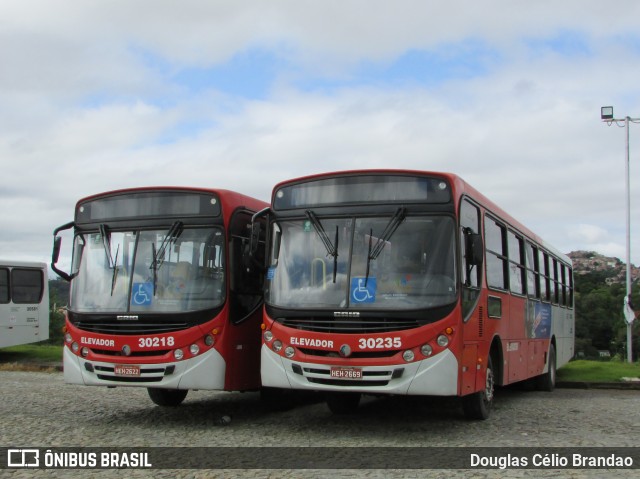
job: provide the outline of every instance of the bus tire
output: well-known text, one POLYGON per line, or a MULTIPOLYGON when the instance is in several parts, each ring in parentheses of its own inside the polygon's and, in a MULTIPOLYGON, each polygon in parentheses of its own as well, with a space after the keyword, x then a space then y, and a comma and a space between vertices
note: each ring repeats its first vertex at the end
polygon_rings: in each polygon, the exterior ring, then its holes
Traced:
POLYGON ((555 346, 550 343, 548 359, 549 363, 547 372, 541 375, 536 378, 536 385, 538 390, 550 392, 555 389, 556 379, 556 357, 555 346))
POLYGON ((360 393, 346 392, 330 392, 325 395, 326 402, 329 409, 333 414, 340 415, 352 414, 356 412, 360 403, 361 395, 360 393))
POLYGON ((485 389, 463 397, 462 399, 464 415, 467 419, 474 420, 485 420, 489 417, 493 405, 494 391, 494 374, 491 357, 489 357, 485 377, 485 389))
POLYGON ((187 395, 188 390, 182 390, 158 388, 147 388, 149 396, 156 405, 166 407, 176 407, 181 404, 187 395))
POLYGON ((267 387, 263 386, 260 391, 260 399, 263 406, 267 411, 276 412, 282 412, 290 409, 294 407, 293 392, 289 390, 279 388, 267 387))

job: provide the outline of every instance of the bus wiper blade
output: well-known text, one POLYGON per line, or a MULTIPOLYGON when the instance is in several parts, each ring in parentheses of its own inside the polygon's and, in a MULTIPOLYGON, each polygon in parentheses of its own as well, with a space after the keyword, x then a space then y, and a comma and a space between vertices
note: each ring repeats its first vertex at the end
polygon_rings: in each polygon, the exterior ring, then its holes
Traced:
POLYGON ((373 232, 371 228, 370 231, 368 249, 366 268, 365 280, 364 287, 366 288, 368 283, 368 279, 370 271, 370 265, 372 249, 372 242, 373 232))
POLYGON ((327 256, 332 256, 334 260, 333 280, 334 284, 336 280, 338 251, 337 247, 338 241, 338 225, 336 225, 335 246, 331 241, 320 221, 312 210, 307 210, 306 214, 314 228, 314 229, 320 238, 327 252, 327 256))
POLYGON ((111 296, 113 296, 113 294, 115 287, 117 279, 118 273, 118 269, 117 265, 119 250, 119 245, 118 245, 115 258, 113 265, 112 283, 111 286, 111 296))
POLYGON ((111 254, 111 249, 110 234, 105 224, 100 224, 99 228, 108 262, 108 267, 113 270, 112 276, 111 293, 111 297, 113 294, 117 280, 118 273, 118 269, 117 265, 119 250, 119 244, 116 251, 115 261, 111 254))
POLYGON ((155 243, 151 242, 152 256, 153 259, 150 267, 153 271, 153 293, 154 297, 156 296, 157 288, 157 264, 156 257, 157 259, 155 243))
POLYGON ((338 250, 339 234, 339 230, 338 225, 336 225, 335 242, 334 240, 335 246, 335 255, 333 256, 334 260, 333 265, 333 283, 336 283, 337 270, 338 250))
POLYGON ((375 246, 372 247, 372 241, 373 233, 372 229, 370 230, 368 251, 366 269, 365 282, 364 286, 367 286, 370 269, 370 261, 378 258, 387 243, 391 238, 397 229, 406 217, 406 213, 407 211, 405 207, 400 207, 393 216, 376 242, 375 246))
MULTIPOLYGON (((180 221, 175 221, 165 236, 158 250, 153 252, 153 260, 150 269, 154 269, 154 273, 161 268, 164 261, 164 257, 166 250, 168 246, 176 241, 178 237, 182 234, 183 230, 183 223, 180 221)), ((153 249, 155 250, 155 244, 153 249)))

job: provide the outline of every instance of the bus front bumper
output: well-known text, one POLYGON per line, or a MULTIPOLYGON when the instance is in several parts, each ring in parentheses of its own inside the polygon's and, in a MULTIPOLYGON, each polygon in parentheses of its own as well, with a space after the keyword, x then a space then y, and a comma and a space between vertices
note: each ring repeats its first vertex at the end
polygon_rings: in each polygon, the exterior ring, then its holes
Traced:
POLYGON ((452 396, 458 395, 458 362, 452 351, 446 350, 435 356, 419 361, 381 366, 364 366, 356 364, 348 366, 362 370, 361 379, 337 379, 331 377, 331 365, 325 364, 302 362, 285 358, 263 345, 261 352, 261 377, 263 386, 290 389, 325 391, 350 391, 377 394, 452 396))
POLYGON ((177 362, 150 364, 137 363, 140 371, 139 376, 122 376, 114 374, 116 363, 90 361, 73 354, 65 345, 63 356, 64 382, 70 384, 101 386, 148 387, 174 389, 224 390, 226 365, 222 356, 214 348, 196 357, 177 362))

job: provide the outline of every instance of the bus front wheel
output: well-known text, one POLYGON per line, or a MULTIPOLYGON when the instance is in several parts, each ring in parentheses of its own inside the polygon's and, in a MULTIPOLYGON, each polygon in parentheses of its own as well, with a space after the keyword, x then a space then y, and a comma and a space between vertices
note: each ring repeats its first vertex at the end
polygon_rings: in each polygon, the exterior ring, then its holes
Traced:
POLYGON ((326 402, 328 407, 333 414, 342 415, 355 413, 359 405, 361 397, 361 393, 343 392, 332 392, 330 393, 326 393, 326 402))
POLYGON ((555 347, 552 343, 549 348, 548 359, 548 369, 547 373, 542 374, 536 378, 536 385, 538 390, 546 391, 550 392, 554 390, 556 382, 556 358, 555 347))
POLYGON ((494 393, 494 374, 491 357, 489 357, 485 377, 485 386, 484 390, 462 397, 464 414, 467 419, 478 420, 484 420, 489 417, 493 403, 494 393))
POLYGON ((187 395, 188 390, 181 390, 158 388, 147 388, 149 396, 153 402, 157 405, 165 407, 175 407, 181 404, 187 395))

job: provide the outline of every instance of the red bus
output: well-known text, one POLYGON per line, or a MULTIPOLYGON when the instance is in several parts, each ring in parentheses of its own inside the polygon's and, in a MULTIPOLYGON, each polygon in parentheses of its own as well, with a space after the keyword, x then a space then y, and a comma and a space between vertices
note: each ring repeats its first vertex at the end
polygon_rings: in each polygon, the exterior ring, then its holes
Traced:
POLYGON ((457 176, 445 173, 384 170, 366 170, 323 174, 282 182, 274 188, 268 218, 267 270, 261 358, 261 375, 263 387, 323 391, 333 413, 347 413, 357 408, 362 394, 460 396, 467 418, 487 419, 494 399, 494 387, 534 378, 541 389, 553 390, 557 368, 573 357, 574 325, 572 263, 568 257, 561 254, 457 176))
MULTIPOLYGON (((63 361, 65 383, 86 385, 146 387, 152 400, 158 405, 177 406, 184 400, 189 389, 218 390, 251 390, 260 388, 259 363, 260 357, 263 271, 247 261, 252 215, 268 204, 231 191, 212 189, 160 187, 117 190, 82 199, 76 204, 74 221, 55 229, 52 267, 62 278, 71 281, 69 306, 66 313, 63 361), (70 274, 57 267, 61 244, 60 231, 73 229, 73 249, 70 274)), ((264 255, 264 239, 255 255, 264 255)))

